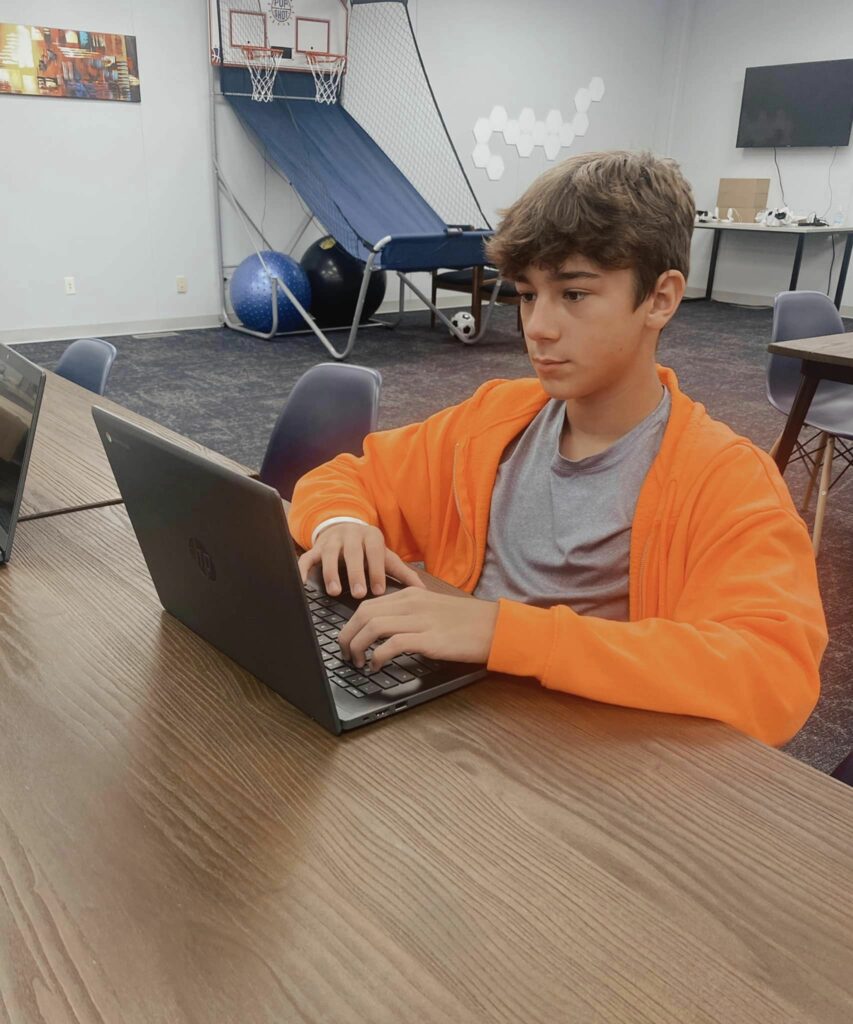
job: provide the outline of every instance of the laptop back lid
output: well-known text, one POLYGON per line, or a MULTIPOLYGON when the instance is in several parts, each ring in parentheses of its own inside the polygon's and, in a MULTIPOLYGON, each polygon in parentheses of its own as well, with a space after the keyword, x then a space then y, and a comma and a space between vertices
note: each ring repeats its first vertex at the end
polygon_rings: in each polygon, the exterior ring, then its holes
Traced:
POLYGON ((32 446, 45 383, 45 371, 5 345, 0 345, 0 562, 9 561, 15 529, 21 503, 32 446))
POLYGON ((93 408, 93 416, 162 607, 323 726, 336 733, 342 730, 325 674, 280 496, 276 490, 184 448, 102 409, 93 408))

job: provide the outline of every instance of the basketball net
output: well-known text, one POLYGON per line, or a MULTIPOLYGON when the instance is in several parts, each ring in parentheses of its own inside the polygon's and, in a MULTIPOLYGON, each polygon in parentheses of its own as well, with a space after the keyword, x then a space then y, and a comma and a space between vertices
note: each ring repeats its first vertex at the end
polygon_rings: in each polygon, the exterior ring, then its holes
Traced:
POLYGON ((281 55, 269 47, 240 47, 244 52, 252 83, 252 100, 258 102, 270 102, 273 97, 273 91, 276 75, 281 63, 281 55))
POLYGON ((316 86, 315 98, 318 103, 332 104, 336 102, 339 85, 346 61, 345 55, 311 51, 305 54, 316 86))

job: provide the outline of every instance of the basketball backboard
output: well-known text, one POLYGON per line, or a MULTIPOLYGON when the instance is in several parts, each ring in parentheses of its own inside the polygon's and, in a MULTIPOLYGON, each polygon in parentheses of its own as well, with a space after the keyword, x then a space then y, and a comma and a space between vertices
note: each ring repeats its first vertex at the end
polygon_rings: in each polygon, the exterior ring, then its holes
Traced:
POLYGON ((280 51, 282 70, 310 71, 307 54, 311 52, 346 54, 348 19, 346 0, 209 0, 210 12, 211 61, 229 67, 246 66, 245 52, 240 47, 270 47, 280 51))

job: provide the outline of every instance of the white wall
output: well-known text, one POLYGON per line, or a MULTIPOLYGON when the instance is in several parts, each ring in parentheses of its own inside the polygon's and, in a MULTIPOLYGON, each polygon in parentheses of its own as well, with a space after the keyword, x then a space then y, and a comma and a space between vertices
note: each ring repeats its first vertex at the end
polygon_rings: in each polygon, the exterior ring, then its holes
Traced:
MULTIPOLYGON (((781 205, 782 198, 771 149, 735 149, 745 68, 754 66, 850 58, 853 38, 853 4, 829 0, 814 0, 806 5, 797 0, 777 0, 772 4, 734 0, 691 0, 691 26, 680 58, 686 69, 676 104, 670 149, 693 184, 698 207, 714 208, 720 177, 770 177, 769 205, 781 205)), ((777 292, 787 289, 793 262, 794 237, 771 238, 737 235, 725 234, 719 252, 714 295, 735 301, 769 303, 777 292)), ((832 171, 832 202, 827 185, 831 148, 777 150, 787 204, 796 212, 815 212, 831 222, 837 209, 842 208, 846 225, 853 223, 853 147, 839 147, 832 171)), ((832 244, 827 237, 806 237, 799 287, 826 291, 832 244)), ((711 232, 697 232, 693 247, 693 264, 689 283, 697 292, 704 289, 710 256, 711 232)), ((851 273, 842 301, 844 312, 853 314, 853 277, 851 273)), ((831 294, 834 295, 843 242, 837 242, 831 294)))
POLYGON ((73 0, 0 0, 0 21, 115 32, 137 36, 142 100, 140 104, 0 95, 0 194, 3 244, 0 248, 0 341, 62 338, 186 326, 202 326, 218 322, 216 235, 213 216, 206 9, 201 0, 73 0), (77 295, 64 295, 64 276, 76 277, 77 295), (188 277, 188 294, 177 294, 176 276, 188 277))
MULTIPOLYGON (((502 180, 494 182, 472 164, 474 122, 502 104, 514 118, 527 105, 542 119, 550 108, 559 108, 568 119, 574 114, 574 94, 596 74, 605 80, 605 99, 591 106, 589 132, 560 153, 558 159, 591 149, 648 147, 670 125, 673 66, 667 55, 672 25, 681 26, 681 0, 606 0, 592 5, 586 0, 529 0, 521 8, 516 0, 409 0, 409 8, 421 53, 440 108, 465 170, 488 218, 496 224, 499 209, 511 203, 549 164, 540 147, 526 160, 496 137, 489 145, 503 156, 507 170, 502 180)), ((263 160, 253 151, 233 113, 220 97, 216 104, 220 162, 227 180, 258 226, 264 219, 264 233, 273 245, 288 251, 303 212, 291 191, 273 172, 267 172, 265 187, 263 160)), ((227 205, 223 203, 223 250, 226 264, 236 264, 251 251, 245 231, 227 205)), ((321 232, 312 226, 294 252, 297 257, 321 232)), ((390 280, 383 310, 397 305, 397 285, 390 280)), ((439 300, 456 307, 465 304, 458 295, 440 293, 439 300)), ((409 295, 406 303, 416 309, 420 304, 409 295)), ((423 289, 427 287, 424 277, 415 276, 423 289)))
MULTIPOLYGON (((220 306, 211 150, 207 20, 205 0, 73 0, 0 0, 0 20, 76 26, 137 35, 143 93, 140 105, 0 96, 1 178, 4 246, 0 247, 0 339, 57 338, 216 323, 220 306), (78 295, 64 296, 63 277, 77 277, 78 295), (186 275, 190 293, 177 295, 175 276, 186 275)), ((541 149, 525 160, 497 138, 491 144, 507 163, 503 180, 494 183, 471 162, 474 122, 500 103, 515 117, 527 105, 541 118, 553 106, 570 116, 575 92, 597 74, 605 80, 605 99, 591 107, 589 132, 558 158, 593 149, 649 147, 679 158, 701 205, 713 205, 720 176, 771 176, 771 203, 780 199, 769 151, 734 149, 744 68, 751 65, 846 57, 853 34, 853 5, 817 0, 804 12, 794 0, 774 3, 697 0, 525 0, 409 0, 418 40, 440 107, 478 197, 491 220, 549 165, 541 149)), ((291 249, 303 213, 298 198, 264 163, 231 113, 219 102, 217 112, 220 160, 230 183, 276 249, 291 249)), ((716 295, 765 303, 788 283, 794 241, 726 237, 718 266, 716 295)), ((802 210, 825 210, 829 150, 786 150, 780 156, 788 202, 802 210)), ((842 147, 833 166, 834 203, 853 221, 853 152, 842 147)), ((808 238, 800 286, 825 288, 829 259, 828 240, 808 238)), ((252 248, 240 224, 225 205, 222 226, 225 263, 238 263, 252 248)), ((693 288, 703 289, 711 237, 701 235, 694 244, 693 288)), ((295 249, 296 256, 321 233, 313 226, 295 249)), ((848 285, 844 303, 853 307, 853 285, 848 285)))

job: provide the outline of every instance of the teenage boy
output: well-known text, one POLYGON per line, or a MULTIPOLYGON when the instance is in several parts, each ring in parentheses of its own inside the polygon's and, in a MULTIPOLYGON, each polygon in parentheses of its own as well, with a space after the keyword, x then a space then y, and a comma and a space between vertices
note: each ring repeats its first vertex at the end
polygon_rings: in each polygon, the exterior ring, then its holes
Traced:
POLYGON ((489 258, 519 290, 526 345, 537 379, 487 381, 471 398, 420 423, 368 436, 361 459, 345 454, 304 476, 295 489, 289 528, 303 547, 302 572, 320 563, 328 593, 340 593, 339 563, 343 562, 353 596, 383 595, 386 571, 408 586, 401 592, 365 600, 339 636, 343 654, 361 668, 372 644, 374 669, 403 652, 488 665, 491 671, 536 677, 544 686, 609 703, 720 720, 770 744, 783 744, 804 724, 819 694, 818 666, 827 638, 809 536, 771 459, 680 392, 674 372, 655 364, 657 341, 684 296, 694 218, 692 192, 674 162, 643 154, 609 152, 580 155, 544 174, 507 212, 488 248, 489 258), (426 591, 405 561, 424 561, 426 569, 475 597, 447 596, 426 591))

